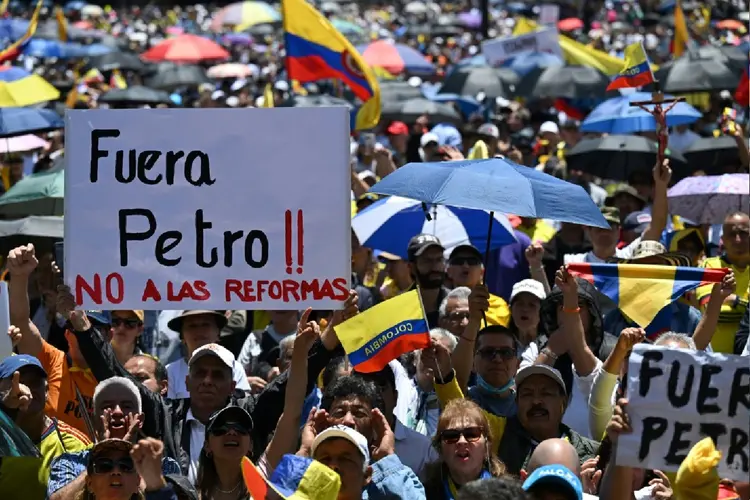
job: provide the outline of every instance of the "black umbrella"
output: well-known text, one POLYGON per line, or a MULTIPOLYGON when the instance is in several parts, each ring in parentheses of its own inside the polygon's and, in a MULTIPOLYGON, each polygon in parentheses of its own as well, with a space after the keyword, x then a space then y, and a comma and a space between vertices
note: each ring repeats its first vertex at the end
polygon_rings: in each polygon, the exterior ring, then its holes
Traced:
POLYGON ((720 46, 706 45, 698 48, 697 53, 700 59, 714 59, 722 62, 730 68, 734 73, 741 75, 747 67, 749 61, 748 54, 738 47, 729 45, 720 46))
POLYGON ((327 95, 308 95, 306 96, 296 95, 280 104, 280 107, 310 107, 333 106, 345 106, 351 109, 353 106, 350 102, 343 99, 327 95))
MULTIPOLYGON (((611 135, 602 137, 582 140, 565 155, 567 165, 570 170, 579 170, 604 179, 621 180, 627 180, 633 172, 653 169, 656 162, 658 147, 656 142, 642 136, 624 135, 611 135)), ((667 151, 667 156, 670 160, 670 166, 673 171, 673 178, 678 179, 684 177, 688 174, 686 161, 679 153, 667 151)))
POLYGON ((206 74, 205 70, 198 66, 192 65, 174 65, 170 63, 170 65, 158 65, 158 70, 154 75, 146 79, 145 85, 152 88, 162 90, 173 90, 182 87, 189 87, 198 86, 204 83, 212 83, 206 74))
POLYGON ((735 90, 740 80, 740 76, 735 74, 725 63, 717 59, 706 59, 690 54, 673 61, 666 63, 657 70, 655 77, 660 83, 662 91, 672 93, 707 92, 725 90, 735 90))
POLYGON ((100 96, 98 101, 109 104, 149 105, 168 104, 172 102, 167 92, 141 86, 133 86, 123 89, 114 89, 107 92, 100 96))
POLYGON ((89 58, 87 65, 87 69, 96 68, 102 71, 123 70, 130 71, 145 72, 147 67, 135 53, 129 52, 111 52, 109 53, 100 55, 89 58))
POLYGON ((714 174, 723 173, 724 167, 739 164, 740 160, 738 146, 735 138, 730 136, 701 138, 696 141, 683 153, 689 165, 692 170, 702 170, 709 174, 714 174))
POLYGON ((516 73, 506 68, 474 67, 458 67, 448 75, 438 93, 443 94, 457 94, 462 96, 475 97, 481 92, 490 97, 504 97, 512 95, 513 90, 519 79, 516 73))
POLYGON ((412 86, 408 82, 392 80, 394 81, 383 81, 379 82, 381 93, 381 98, 383 102, 395 102, 408 100, 414 98, 420 98, 424 97, 422 91, 417 87, 412 86))
POLYGON ((610 80, 605 74, 592 67, 584 66, 569 65, 567 66, 552 66, 533 70, 523 77, 516 87, 517 95, 528 98, 547 98, 545 97, 578 99, 593 98, 601 98, 605 96, 610 80))
POLYGON ((384 102, 381 114, 381 121, 402 121, 408 123, 414 123, 420 116, 427 115, 432 123, 448 122, 460 125, 462 122, 462 117, 452 106, 444 103, 434 102, 424 98, 419 98, 406 101, 398 102, 384 102))

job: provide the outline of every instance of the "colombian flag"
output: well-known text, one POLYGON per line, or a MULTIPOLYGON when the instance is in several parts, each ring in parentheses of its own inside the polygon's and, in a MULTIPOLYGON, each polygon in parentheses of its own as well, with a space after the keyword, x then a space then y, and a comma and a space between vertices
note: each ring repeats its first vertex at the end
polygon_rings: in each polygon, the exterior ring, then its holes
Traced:
POLYGON ((328 79, 337 79, 347 84, 355 95, 364 103, 357 111, 353 123, 355 130, 369 129, 375 127, 379 121, 381 108, 379 87, 374 73, 354 47, 327 19, 305 0, 282 0, 283 25, 285 33, 286 65, 289 79, 305 83, 328 79))
POLYGON ((654 78, 647 55, 643 47, 642 42, 636 42, 625 47, 625 69, 611 81, 606 90, 613 90, 623 88, 633 88, 647 85, 654 82, 654 78))
POLYGON ((267 479, 247 457, 242 458, 241 468, 246 488, 253 499, 263 500, 267 498, 275 498, 274 493, 280 498, 286 500, 300 500, 304 499, 327 500, 336 500, 341 486, 341 480, 339 474, 321 463, 310 458, 288 454, 283 456, 279 464, 274 470, 270 479, 267 479))
POLYGON ((26 33, 18 40, 0 52, 0 64, 15 60, 24 50, 35 33, 37 28, 39 14, 44 0, 38 0, 37 4, 29 23, 26 33))
POLYGON ((701 285, 719 283, 729 271, 728 269, 710 269, 653 265, 627 264, 598 264, 579 263, 568 265, 567 269, 572 275, 577 276, 591 283, 602 293, 612 300, 625 315, 645 330, 663 309, 678 299, 685 293, 701 285))
POLYGON ((364 373, 370 373, 380 371, 392 360, 404 353, 430 346, 429 331, 418 290, 412 290, 385 301, 359 314, 335 327, 336 333, 355 370, 364 373))

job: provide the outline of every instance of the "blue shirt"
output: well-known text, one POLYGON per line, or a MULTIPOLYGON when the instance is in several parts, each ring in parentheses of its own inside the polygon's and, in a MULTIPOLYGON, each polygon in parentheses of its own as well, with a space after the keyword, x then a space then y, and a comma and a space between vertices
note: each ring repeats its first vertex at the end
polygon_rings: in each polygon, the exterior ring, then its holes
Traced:
POLYGON ((506 302, 510 301, 511 290, 514 284, 530 277, 529 266, 525 256, 525 251, 531 244, 530 238, 521 231, 513 230, 517 241, 490 252, 485 281, 490 292, 503 298, 506 302))
MULTIPOLYGON (((65 453, 56 458, 51 464, 47 492, 48 499, 53 494, 73 481, 86 470, 91 449, 87 449, 79 452, 71 453, 65 453)), ((162 475, 180 475, 181 471, 178 463, 173 459, 169 457, 164 457, 162 461, 162 475)))

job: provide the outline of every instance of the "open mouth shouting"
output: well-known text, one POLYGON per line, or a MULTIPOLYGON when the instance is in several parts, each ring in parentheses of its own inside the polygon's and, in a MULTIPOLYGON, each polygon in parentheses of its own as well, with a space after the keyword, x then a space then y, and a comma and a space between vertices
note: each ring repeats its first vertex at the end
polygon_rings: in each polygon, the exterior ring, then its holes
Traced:
POLYGON ((544 407, 539 406, 531 409, 527 412, 527 416, 530 420, 533 419, 547 419, 549 416, 549 412, 544 407))

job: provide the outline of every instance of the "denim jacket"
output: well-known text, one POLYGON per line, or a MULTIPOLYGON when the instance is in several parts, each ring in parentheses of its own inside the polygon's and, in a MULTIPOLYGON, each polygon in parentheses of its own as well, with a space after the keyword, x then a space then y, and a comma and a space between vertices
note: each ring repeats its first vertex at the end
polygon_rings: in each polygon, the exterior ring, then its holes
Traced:
POLYGON ((426 500, 424 488, 420 481, 410 468, 402 464, 397 455, 392 454, 372 464, 372 480, 363 493, 362 500, 426 500))

